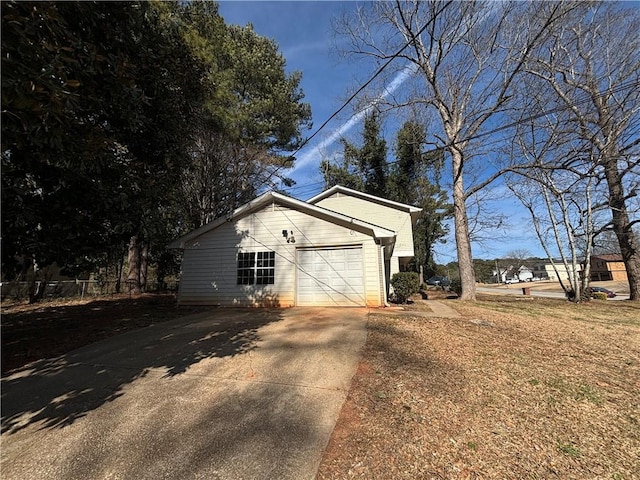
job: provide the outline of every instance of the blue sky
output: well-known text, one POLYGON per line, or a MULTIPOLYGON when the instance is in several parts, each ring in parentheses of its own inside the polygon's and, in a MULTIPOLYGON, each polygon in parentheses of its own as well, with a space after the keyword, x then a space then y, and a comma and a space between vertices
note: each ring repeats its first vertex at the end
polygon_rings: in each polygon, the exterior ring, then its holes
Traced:
MULTIPOLYGON (((243 25, 252 23, 257 33, 275 40, 287 62, 288 71, 300 70, 303 74, 301 86, 306 100, 312 107, 314 128, 305 134, 309 136, 344 103, 348 92, 356 83, 354 76, 362 74, 340 59, 334 47, 331 20, 342 12, 352 10, 358 5, 354 2, 284 2, 227 1, 220 3, 220 13, 227 23, 243 25)), ((348 119, 343 116, 331 123, 297 154, 296 168, 289 174, 297 183, 296 188, 291 191, 291 195, 303 199, 309 198, 322 190, 321 177, 318 169, 322 157, 317 148, 348 119)), ((345 109, 346 114, 353 112, 349 109, 345 109)))
MULTIPOLYGON (((344 42, 344 38, 334 38, 331 21, 342 14, 354 11, 358 6, 357 2, 325 1, 321 2, 257 1, 221 1, 220 13, 228 24, 244 25, 251 23, 257 33, 275 40, 287 62, 287 70, 300 70, 303 74, 301 86, 305 94, 305 101, 311 104, 314 127, 305 134, 310 135, 341 106, 351 93, 374 73, 375 67, 341 58, 337 52, 336 42, 344 42)), ((321 160, 341 151, 339 136, 357 140, 363 124, 349 106, 342 114, 330 123, 306 146, 296 154, 296 167, 289 174, 298 183, 288 194, 304 201, 324 189, 319 168, 321 160)), ((473 257, 489 259, 505 256, 508 252, 518 249, 526 249, 533 255, 545 257, 538 244, 526 211, 504 187, 497 186, 495 190, 489 193, 491 210, 503 212, 509 219, 508 225, 498 230, 484 232, 485 241, 473 243, 473 257)), ((436 261, 441 264, 456 260, 454 239, 451 234, 445 244, 436 247, 436 261)), ((393 145, 395 129, 387 128, 387 145, 393 145)), ((394 88, 402 88, 402 82, 396 81, 394 88)), ((396 70, 403 65, 395 65, 396 70)))

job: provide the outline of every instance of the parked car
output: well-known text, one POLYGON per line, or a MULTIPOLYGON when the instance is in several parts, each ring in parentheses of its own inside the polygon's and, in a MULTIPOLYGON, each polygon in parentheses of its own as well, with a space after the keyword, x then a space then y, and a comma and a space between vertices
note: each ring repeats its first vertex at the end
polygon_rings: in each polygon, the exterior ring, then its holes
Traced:
POLYGON ((451 282, 449 278, 445 276, 433 276, 426 281, 427 285, 436 286, 450 286, 451 282))
POLYGON ((591 287, 590 288, 591 294, 595 293, 596 292, 601 292, 606 294, 608 298, 614 298, 618 295, 616 293, 612 291, 602 287, 593 286, 591 287))
POLYGON ((512 277, 514 278, 507 278, 505 281, 506 284, 510 284, 519 283, 520 280, 518 278, 512 277))

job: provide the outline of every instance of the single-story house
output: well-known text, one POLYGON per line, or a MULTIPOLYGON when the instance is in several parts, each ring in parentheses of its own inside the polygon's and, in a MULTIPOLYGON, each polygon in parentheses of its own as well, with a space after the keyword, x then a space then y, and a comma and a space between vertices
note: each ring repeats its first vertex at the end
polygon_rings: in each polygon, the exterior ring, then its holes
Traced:
POLYGON ((622 256, 619 254, 603 254, 591 256, 591 281, 607 281, 611 280, 627 282, 628 280, 626 269, 622 256))
POLYGON ((178 299, 181 304, 237 306, 383 306, 387 304, 390 278, 392 274, 403 269, 414 254, 412 228, 421 209, 339 186, 335 186, 305 202, 274 192, 268 192, 237 209, 227 217, 217 219, 187 234, 171 243, 170 247, 184 249, 178 299))

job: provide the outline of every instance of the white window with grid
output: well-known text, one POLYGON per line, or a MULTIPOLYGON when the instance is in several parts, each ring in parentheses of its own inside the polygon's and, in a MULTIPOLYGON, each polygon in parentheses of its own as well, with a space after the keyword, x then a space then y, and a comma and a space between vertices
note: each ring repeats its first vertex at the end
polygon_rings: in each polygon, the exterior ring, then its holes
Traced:
POLYGON ((262 252, 239 252, 237 259, 237 285, 267 285, 274 284, 275 280, 275 252, 271 251, 264 251, 262 252))

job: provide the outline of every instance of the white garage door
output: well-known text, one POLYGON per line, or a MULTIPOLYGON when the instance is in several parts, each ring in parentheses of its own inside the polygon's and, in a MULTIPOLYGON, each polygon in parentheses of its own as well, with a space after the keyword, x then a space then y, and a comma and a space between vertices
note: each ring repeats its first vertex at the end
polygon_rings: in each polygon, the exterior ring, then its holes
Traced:
POLYGON ((361 306, 365 304, 364 295, 364 282, 362 252, 362 247, 350 248, 302 249, 297 251, 297 305, 302 306, 361 306))

